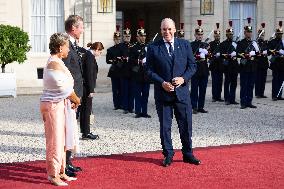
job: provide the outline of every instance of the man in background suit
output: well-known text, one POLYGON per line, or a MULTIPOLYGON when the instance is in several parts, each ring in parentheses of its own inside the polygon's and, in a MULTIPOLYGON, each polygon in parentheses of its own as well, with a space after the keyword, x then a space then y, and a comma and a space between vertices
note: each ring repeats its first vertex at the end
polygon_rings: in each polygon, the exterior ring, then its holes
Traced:
POLYGON ((91 48, 90 50, 86 50, 85 48, 80 47, 79 50, 82 54, 82 63, 84 84, 83 85, 83 96, 81 101, 80 120, 80 127, 82 135, 82 139, 85 140, 92 139, 90 140, 95 140, 99 139, 99 136, 94 134, 90 132, 90 116, 92 112, 92 100, 95 93, 94 89, 96 84, 96 79, 98 71, 98 67, 96 62, 95 57, 91 51, 91 48))
POLYGON ((178 125, 182 144, 183 162, 192 164, 199 165, 200 161, 193 156, 192 145, 192 110, 190 102, 190 95, 188 82, 196 71, 196 67, 190 43, 182 39, 174 38, 174 35, 176 31, 175 24, 173 20, 169 18, 164 18, 161 23, 161 33, 164 38, 151 44, 147 50, 146 63, 147 75, 154 83, 154 95, 157 113, 159 118, 160 126, 160 135, 164 158, 163 163, 164 167, 170 166, 173 160, 174 153, 171 136, 171 129, 173 114, 174 112, 178 125))
MULTIPOLYGON (((77 42, 79 39, 82 33, 84 32, 83 21, 82 17, 81 17, 77 15, 70 15, 65 22, 65 30, 69 36, 70 37, 69 44, 69 48, 70 50, 68 54, 67 58, 63 59, 63 61, 66 66, 69 70, 74 80, 74 90, 77 96, 80 98, 83 96, 83 83, 81 59, 77 42)), ((66 169, 65 171, 67 175, 73 177, 77 175, 73 172, 81 171, 81 169, 82 168, 73 166, 71 160, 71 155, 72 155, 71 151, 66 151, 66 169)))

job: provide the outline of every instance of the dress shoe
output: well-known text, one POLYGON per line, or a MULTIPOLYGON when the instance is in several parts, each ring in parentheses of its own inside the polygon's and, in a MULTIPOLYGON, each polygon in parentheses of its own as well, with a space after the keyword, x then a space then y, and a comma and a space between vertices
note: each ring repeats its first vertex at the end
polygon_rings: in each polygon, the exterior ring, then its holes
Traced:
POLYGON ((62 174, 61 172, 60 177, 60 179, 67 181, 74 181, 78 179, 75 177, 70 177, 65 174, 66 173, 62 174))
POLYGON ((70 164, 67 164, 66 167, 67 168, 71 171, 74 172, 78 172, 83 170, 79 167, 74 166, 70 164))
POLYGON ((284 98, 283 97, 279 97, 276 99, 280 100, 284 100, 284 98))
POLYGON ((121 108, 115 107, 114 110, 117 110, 121 108))
POLYGON ((136 118, 141 118, 142 116, 142 114, 138 113, 140 114, 136 114, 135 117, 136 118))
POLYGON ((193 109, 192 112, 194 114, 198 114, 198 109, 193 109))
POLYGON ((236 105, 239 104, 238 102, 234 101, 232 102, 229 103, 236 105))
POLYGON ((272 98, 273 101, 277 101, 278 99, 275 97, 272 98))
POLYGON ((165 157, 162 163, 163 166, 166 167, 170 166, 172 164, 173 158, 168 156, 166 157, 165 157))
POLYGON ((267 98, 267 96, 263 95, 262 94, 261 98, 267 98))
POLYGON ((202 108, 203 109, 198 109, 198 112, 203 113, 208 113, 208 111, 207 111, 202 108))
POLYGON ((133 110, 128 110, 129 113, 134 113, 133 110))
POLYGON ((217 99, 218 102, 224 102, 224 100, 222 99, 217 99))
POLYGON ((193 156, 191 157, 183 157, 183 162, 186 163, 197 165, 200 165, 201 163, 202 162, 193 156))
POLYGON ((258 96, 254 96, 257 98, 261 98, 261 96, 257 95, 258 96))
POLYGON ((230 105, 230 103, 231 102, 227 101, 226 100, 225 105, 230 105))
POLYGON ((246 107, 253 108, 257 108, 257 107, 251 104, 246 107))
POLYGON ((213 98, 212 101, 212 102, 216 102, 217 100, 213 98))
POLYGON ((65 168, 65 174, 70 177, 76 177, 77 176, 76 173, 75 173, 67 168, 65 168))
POLYGON ((239 109, 246 109, 248 107, 245 105, 241 105, 241 108, 239 109))
POLYGON ((148 114, 142 114, 141 116, 144 118, 150 118, 152 117, 148 114))
POLYGON ((124 110, 123 112, 124 114, 128 114, 129 113, 128 110, 124 110))
POLYGON ((97 135, 95 135, 91 133, 90 133, 86 135, 83 134, 82 136, 82 140, 90 140, 88 139, 93 140, 98 140, 99 138, 99 136, 97 135))
POLYGON ((68 186, 68 184, 64 182, 58 177, 56 177, 48 176, 48 179, 53 185, 58 186, 68 186))

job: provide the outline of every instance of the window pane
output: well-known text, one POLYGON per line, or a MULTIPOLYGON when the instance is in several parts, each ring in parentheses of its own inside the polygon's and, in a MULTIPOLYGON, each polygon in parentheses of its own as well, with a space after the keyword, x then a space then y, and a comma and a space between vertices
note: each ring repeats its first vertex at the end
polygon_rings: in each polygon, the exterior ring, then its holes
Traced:
POLYGON ((31 41, 32 51, 35 52, 42 52, 46 51, 46 42, 46 33, 45 24, 46 26, 45 11, 46 7, 45 6, 45 0, 31 0, 31 41))

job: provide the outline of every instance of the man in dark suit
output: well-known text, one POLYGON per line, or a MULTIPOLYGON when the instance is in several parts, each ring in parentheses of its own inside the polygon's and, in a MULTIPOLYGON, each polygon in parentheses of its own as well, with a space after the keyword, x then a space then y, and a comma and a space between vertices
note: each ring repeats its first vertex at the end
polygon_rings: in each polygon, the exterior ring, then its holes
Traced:
MULTIPOLYGON (((69 70, 73 77, 74 81, 74 90, 77 96, 80 98, 83 96, 83 84, 82 69, 81 56, 80 58, 79 48, 77 42, 79 39, 82 33, 84 32, 83 21, 82 17, 81 17, 77 15, 70 15, 65 22, 65 30, 69 36, 70 37, 69 44, 69 48, 70 50, 68 54, 67 58, 63 59, 64 62, 66 66, 69 70)), ((73 177, 77 175, 73 172, 81 171, 81 169, 82 168, 73 166, 71 160, 71 155, 72 155, 71 151, 66 151, 66 169, 65 171, 68 176, 72 176, 73 177)))
POLYGON ((90 130, 90 116, 92 112, 92 100, 95 93, 94 90, 96 83, 96 79, 98 71, 98 66, 96 62, 95 57, 91 51, 85 49, 80 47, 79 50, 82 54, 82 58, 83 78, 84 79, 83 96, 81 101, 80 120, 80 127, 82 135, 82 139, 84 140, 88 140, 89 139, 94 140, 99 139, 99 136, 91 133, 90 130))
POLYGON ((192 110, 190 102, 190 95, 188 82, 196 71, 196 67, 190 43, 182 39, 174 38, 174 35, 176 31, 175 24, 173 20, 169 18, 164 18, 161 23, 161 33, 164 38, 151 44, 147 50, 146 63, 147 76, 154 82, 154 95, 157 113, 159 118, 160 126, 160 135, 164 158, 162 165, 166 167, 172 164, 174 153, 171 137, 171 129, 173 113, 174 113, 178 124, 182 144, 183 162, 192 164, 199 165, 200 161, 194 157, 192 149, 192 110))

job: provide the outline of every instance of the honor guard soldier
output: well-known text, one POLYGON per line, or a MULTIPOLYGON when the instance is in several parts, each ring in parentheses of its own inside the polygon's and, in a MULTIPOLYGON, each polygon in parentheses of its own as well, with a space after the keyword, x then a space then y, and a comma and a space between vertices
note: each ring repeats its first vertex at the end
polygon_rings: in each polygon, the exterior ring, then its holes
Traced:
POLYGON ((121 83, 122 106, 123 109, 125 114, 129 113, 133 113, 134 105, 134 98, 133 83, 131 79, 130 74, 131 66, 129 61, 130 51, 132 44, 130 43, 131 39, 130 21, 126 21, 125 25, 125 29, 123 31, 123 42, 120 44, 121 56, 123 60, 122 74, 121 83))
POLYGON ((260 49, 260 52, 257 57, 257 67, 255 85, 255 94, 256 98, 267 98, 264 94, 266 81, 267 75, 267 70, 269 66, 269 63, 267 55, 268 55, 268 43, 265 39, 264 41, 265 31, 265 23, 263 23, 262 22, 261 27, 258 31, 258 33, 259 37, 257 42, 260 49))
POLYGON ((139 24, 139 28, 137 31, 137 43, 131 48, 130 53, 131 73, 131 77, 133 81, 134 86, 133 87, 134 92, 135 110, 135 118, 141 118, 139 117, 149 118, 151 117, 148 113, 147 109, 148 101, 149 94, 150 84, 147 80, 146 82, 144 66, 146 61, 146 32, 144 26, 144 20, 140 19, 138 23, 139 24))
POLYGON ((216 23, 216 28, 214 31, 214 41, 211 41, 209 44, 210 59, 209 70, 211 70, 212 86, 212 101, 215 102, 217 101, 222 102, 225 100, 221 99, 221 98, 223 79, 223 74, 224 68, 222 59, 220 55, 220 35, 221 33, 219 29, 219 23, 216 23))
POLYGON ((119 45, 121 41, 121 38, 120 27, 118 24, 116 27, 116 31, 113 36, 114 46, 113 46, 108 49, 107 48, 106 60, 107 64, 111 64, 109 71, 107 76, 111 78, 112 89, 114 110, 121 109, 122 107, 122 101, 121 86, 120 82, 123 63, 124 60, 122 60, 121 53, 119 45))
POLYGON ((183 39, 184 39, 185 34, 184 29, 184 23, 180 23, 180 28, 181 29, 177 30, 177 37, 183 39))
POLYGON ((253 93, 254 84, 255 80, 256 68, 257 63, 256 60, 256 54, 259 53, 259 49, 258 44, 254 41, 252 41, 252 26, 250 25, 251 21, 251 18, 248 18, 248 25, 244 27, 244 34, 245 38, 238 43, 237 48, 237 52, 240 58, 240 93, 241 105, 241 109, 244 109, 248 107, 251 108, 256 108, 256 106, 252 105, 253 93))
POLYGON ((275 34, 275 38, 271 40, 268 44, 269 48, 269 51, 272 56, 270 60, 271 64, 270 63, 270 68, 272 71, 272 77, 273 75, 272 84, 272 97, 273 101, 279 100, 283 100, 282 95, 282 91, 278 97, 277 96, 279 91, 284 80, 284 42, 282 39, 283 34, 282 21, 279 21, 279 27, 276 29, 275 34))
POLYGON ((195 41, 191 42, 192 49, 196 62, 197 66, 197 70, 195 74, 193 76, 191 80, 191 101, 194 115, 195 114, 199 112, 202 113, 206 113, 208 112, 204 109, 206 90, 208 81, 209 71, 207 63, 208 48, 208 44, 204 42, 202 42, 203 36, 203 29, 201 28, 202 22, 201 20, 198 20, 198 26, 195 30, 195 41))
POLYGON ((224 94, 225 104, 227 105, 234 104, 238 104, 235 100, 236 95, 237 81, 238 74, 239 70, 239 66, 236 55, 237 56, 236 52, 237 44, 233 39, 234 31, 232 27, 232 21, 229 21, 229 26, 227 30, 226 28, 226 37, 227 39, 223 41, 220 45, 220 53, 223 60, 224 70, 224 77, 225 75, 224 82, 224 94))

